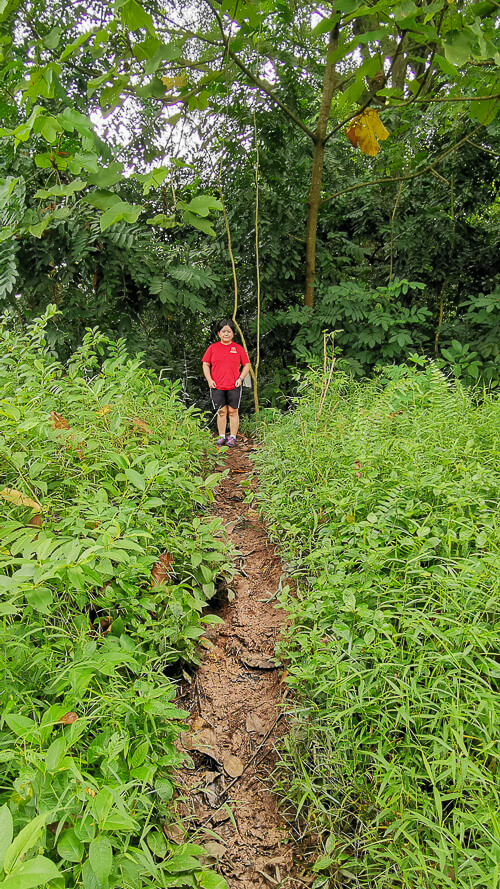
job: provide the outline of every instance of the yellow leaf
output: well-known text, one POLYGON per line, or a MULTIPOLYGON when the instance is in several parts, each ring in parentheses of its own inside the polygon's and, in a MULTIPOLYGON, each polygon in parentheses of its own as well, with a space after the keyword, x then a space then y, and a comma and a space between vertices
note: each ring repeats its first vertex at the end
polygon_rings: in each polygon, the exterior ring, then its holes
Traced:
POLYGON ((25 495, 16 489, 6 487, 0 491, 0 497, 12 503, 17 506, 22 506, 30 508, 39 513, 42 509, 41 504, 25 495))
POLYGON ((110 406, 111 405, 107 404, 106 405, 96 411, 97 416, 102 417, 106 416, 110 411, 110 406))
POLYGON ((380 149, 378 140, 382 141, 388 138, 389 133, 383 124, 376 110, 369 108, 352 120, 351 125, 346 132, 346 134, 354 148, 359 147, 363 153, 369 156, 375 156, 380 149))
POLYGON ((179 88, 187 85, 187 78, 185 74, 172 77, 166 76, 162 76, 161 80, 164 85, 169 89, 173 87, 179 88))

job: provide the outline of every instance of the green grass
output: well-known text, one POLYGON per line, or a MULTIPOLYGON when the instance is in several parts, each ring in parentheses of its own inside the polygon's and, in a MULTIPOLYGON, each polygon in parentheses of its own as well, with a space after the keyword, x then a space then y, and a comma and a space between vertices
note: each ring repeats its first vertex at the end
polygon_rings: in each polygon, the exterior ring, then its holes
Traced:
POLYGON ((223 889, 226 881, 203 866, 204 847, 191 843, 173 847, 162 829, 173 817, 174 769, 184 760, 175 743, 188 714, 175 706, 176 684, 171 677, 175 665, 198 663, 196 642, 205 633, 203 611, 220 573, 230 568, 221 522, 203 516, 220 476, 211 472, 216 453, 196 414, 179 403, 175 384, 159 385, 124 348, 90 332, 66 369, 54 360, 44 340, 44 318, 23 334, 0 328, 0 503, 3 509, 0 524, 0 875, 17 889, 46 885, 99 889, 179 886, 197 889, 223 889), (168 570, 160 584, 154 584, 153 568, 163 555, 168 570), (42 524, 30 523, 36 515, 42 524))
POLYGON ((324 853, 317 867, 317 887, 329 878, 366 887, 496 887, 500 885, 499 772, 498 724, 500 709, 499 618, 500 518, 498 504, 500 473, 500 400, 487 398, 479 405, 457 384, 449 382, 432 364, 423 369, 392 368, 377 382, 362 385, 337 374, 330 386, 323 371, 310 371, 295 409, 265 432, 265 447, 256 457, 261 475, 262 507, 299 583, 298 595, 281 598, 291 615, 291 626, 281 650, 288 663, 288 682, 294 691, 294 730, 285 752, 287 793, 298 808, 305 828, 320 836, 324 853))

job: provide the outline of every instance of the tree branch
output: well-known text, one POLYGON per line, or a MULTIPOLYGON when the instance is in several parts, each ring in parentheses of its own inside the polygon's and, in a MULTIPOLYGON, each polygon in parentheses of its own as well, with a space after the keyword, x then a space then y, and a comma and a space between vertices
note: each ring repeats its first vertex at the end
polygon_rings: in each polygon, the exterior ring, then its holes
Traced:
POLYGON ((469 141, 471 135, 473 135, 484 125, 482 120, 474 129, 474 130, 440 155, 434 162, 421 169, 409 174, 402 176, 387 177, 357 184, 341 191, 336 192, 321 201, 320 206, 323 206, 336 197, 341 196, 366 187, 370 187, 376 185, 383 185, 395 182, 400 183, 417 178, 429 172, 434 173, 435 166, 459 148, 460 146, 469 141))
POLYGON ((205 0, 217 21, 226 53, 247 78, 264 93, 301 129, 314 141, 314 133, 278 98, 268 84, 250 70, 239 58, 231 48, 230 44, 230 40, 225 33, 222 20, 219 13, 212 4, 211 0, 205 0))
MULTIPOLYGON (((341 129, 355 117, 363 113, 371 104, 374 98, 375 94, 371 94, 365 103, 341 122, 335 126, 325 138, 325 145, 333 135, 341 129)), ((384 78, 382 89, 385 84, 392 73, 394 65, 402 50, 406 32, 402 31, 399 42, 391 62, 390 70, 384 78)))

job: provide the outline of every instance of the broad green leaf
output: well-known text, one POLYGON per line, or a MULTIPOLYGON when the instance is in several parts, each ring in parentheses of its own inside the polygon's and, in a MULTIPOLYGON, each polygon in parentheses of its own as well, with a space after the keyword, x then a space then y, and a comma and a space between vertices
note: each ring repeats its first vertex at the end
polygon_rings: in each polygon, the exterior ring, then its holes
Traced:
POLYGON ((105 190, 94 190, 83 198, 84 201, 97 209, 106 210, 122 203, 121 199, 116 193, 105 190))
MULTIPOLYGON (((175 874, 188 872, 198 870, 200 869, 200 860, 185 852, 180 852, 175 854, 163 865, 166 872, 175 874)), ((201 852, 205 852, 204 848, 201 852)))
POLYGON ((158 38, 149 36, 143 40, 134 42, 132 49, 133 54, 137 61, 149 61, 162 44, 158 38))
POLYGON ((212 871, 207 870, 203 870, 198 878, 198 885, 203 889, 227 889, 227 883, 224 877, 212 871))
POLYGON ((155 782, 154 788, 159 797, 164 801, 167 801, 171 799, 173 795, 173 786, 171 782, 166 778, 158 778, 155 782))
POLYGON ((43 39, 43 44, 50 49, 55 49, 58 45, 60 41, 61 33, 62 33, 60 28, 54 27, 43 39))
POLYGON ((150 225, 158 225, 165 229, 169 229, 175 227, 178 223, 175 218, 175 216, 167 216, 164 214, 159 214, 154 217, 146 219, 146 223, 150 225))
POLYGON ((95 30, 93 29, 82 34, 77 40, 67 46, 63 51, 59 59, 60 63, 64 61, 68 58, 74 53, 95 34, 95 30))
POLYGON ((205 233, 215 237, 216 233, 208 219, 204 219, 186 209, 183 214, 183 219, 185 223, 191 225, 205 233))
POLYGON ((0 5, 0 22, 4 22, 21 4, 21 0, 1 0, 0 5))
POLYGON ((91 814, 87 812, 82 819, 76 822, 74 828, 77 839, 78 839, 84 843, 88 843, 96 836, 96 824, 91 814))
POLYGON ((63 128, 71 133, 75 130, 81 134, 91 134, 93 129, 93 125, 90 119, 85 115, 75 109, 67 107, 57 118, 63 128))
POLYGON ((58 197, 73 196, 78 191, 80 191, 86 188, 86 182, 81 179, 76 179, 66 185, 59 185, 55 184, 46 189, 40 189, 34 194, 35 198, 44 199, 51 197, 58 197))
POLYGON ((4 717, 4 719, 7 724, 16 735, 22 738, 27 738, 29 734, 34 735, 38 728, 33 719, 20 714, 7 713, 4 717))
POLYGON ((110 840, 105 836, 99 836, 91 841, 89 848, 89 859, 92 870, 102 886, 107 885, 108 878, 111 873, 113 861, 113 854, 110 840))
POLYGON ((158 830, 151 830, 147 835, 146 840, 149 847, 153 854, 158 858, 165 858, 168 850, 166 839, 163 833, 158 830))
POLYGON ((142 86, 138 86, 134 89, 137 95, 143 98, 164 98, 167 89, 160 78, 155 76, 151 80, 150 82, 142 86))
POLYGON ((4 804, 0 809, 0 871, 3 867, 3 863, 5 854, 12 841, 13 835, 13 817, 7 804, 4 804))
POLYGON ((53 600, 53 595, 51 589, 44 587, 39 587, 25 593, 26 600, 37 612, 44 614, 50 614, 50 606, 53 600))
POLYGON ((89 176, 89 183, 103 189, 106 189, 115 184, 123 180, 123 163, 115 162, 110 164, 107 168, 102 168, 96 173, 89 176))
POLYGON ((117 222, 123 220, 129 223, 135 223, 143 209, 141 205, 132 205, 126 202, 119 201, 103 213, 100 220, 100 226, 101 232, 117 222))
POLYGON ((52 742, 47 751, 45 758, 46 768, 49 773, 56 771, 59 767, 66 752, 66 743, 64 737, 59 737, 52 742))
POLYGON ((44 856, 41 855, 20 864, 1 884, 3 889, 32 889, 46 885, 53 880, 58 880, 62 877, 61 873, 53 862, 44 856))
POLYGON ((155 73, 162 62, 169 62, 179 58, 182 54, 181 49, 173 44, 162 44, 147 61, 145 67, 145 73, 148 75, 155 73))
POLYGON ((41 169, 56 169, 60 171, 66 170, 68 163, 68 159, 57 152, 44 152, 46 153, 39 154, 35 156, 35 165, 41 169))
POLYGON ((443 43, 444 50, 447 60, 458 67, 462 67, 470 58, 472 46, 472 36, 463 31, 455 29, 448 32, 443 43))
POLYGON ((82 880, 84 889, 103 889, 103 887, 97 878, 93 871, 89 860, 84 862, 82 869, 82 880))
POLYGON ((203 111, 207 108, 209 104, 210 94, 208 91, 204 90, 198 94, 189 97, 188 106, 190 110, 198 110, 203 111))
POLYGON ((129 482, 141 491, 145 491, 145 481, 144 476, 139 473, 133 469, 125 469, 125 475, 129 482))
POLYGON ((44 232, 49 226, 52 219, 52 214, 46 213, 43 218, 39 223, 29 226, 28 231, 36 237, 41 238, 44 232))
POLYGON ((112 810, 106 820, 100 824, 100 829, 103 831, 109 831, 111 832, 123 830, 128 831, 136 831, 138 828, 138 823, 134 819, 127 815, 116 810, 112 810))
POLYGON ((191 200, 189 204, 187 205, 186 210, 203 217, 208 216, 209 212, 214 209, 217 210, 222 211, 223 207, 222 202, 209 195, 199 195, 191 200))
POLYGON ((82 860, 84 853, 84 844, 77 836, 74 829, 70 828, 69 829, 63 830, 58 840, 57 847, 58 854, 64 859, 73 862, 77 862, 82 860))
POLYGON ((143 740, 137 747, 132 754, 130 758, 130 763, 132 768, 135 768, 143 764, 146 758, 149 748, 149 743, 147 740, 143 740))
POLYGON ((68 165, 72 173, 76 175, 80 173, 82 168, 90 172, 94 173, 98 172, 100 160, 96 153, 91 152, 77 153, 70 160, 69 158, 68 165))
POLYGON ((92 808, 99 824, 103 823, 106 820, 113 805, 113 795, 108 787, 102 787, 95 796, 92 802, 92 808))
POLYGON ((37 816, 24 827, 18 834, 5 852, 3 867, 6 874, 10 873, 20 863, 22 859, 38 842, 44 829, 47 818, 47 814, 37 816))
POLYGON ((145 30, 155 37, 155 29, 151 15, 144 10, 142 6, 135 0, 127 0, 121 8, 120 12, 122 23, 128 28, 133 31, 138 30, 145 30))

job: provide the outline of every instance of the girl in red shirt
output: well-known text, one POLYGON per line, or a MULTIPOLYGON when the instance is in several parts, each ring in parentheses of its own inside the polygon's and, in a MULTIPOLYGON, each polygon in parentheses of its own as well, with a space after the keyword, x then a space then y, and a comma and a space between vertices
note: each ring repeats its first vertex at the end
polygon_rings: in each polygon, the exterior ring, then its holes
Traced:
POLYGON ((230 447, 234 447, 239 426, 239 406, 241 398, 242 384, 250 369, 250 361, 242 346, 233 342, 234 336, 234 327, 232 321, 225 319, 218 324, 219 341, 210 345, 203 356, 202 361, 203 372, 211 391, 211 397, 214 408, 217 413, 217 424, 219 436, 216 442, 219 446, 226 444, 230 447), (226 441, 226 428, 228 416, 230 433, 226 441))

